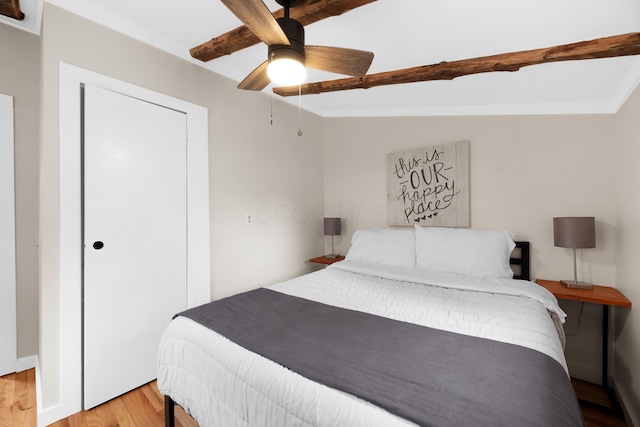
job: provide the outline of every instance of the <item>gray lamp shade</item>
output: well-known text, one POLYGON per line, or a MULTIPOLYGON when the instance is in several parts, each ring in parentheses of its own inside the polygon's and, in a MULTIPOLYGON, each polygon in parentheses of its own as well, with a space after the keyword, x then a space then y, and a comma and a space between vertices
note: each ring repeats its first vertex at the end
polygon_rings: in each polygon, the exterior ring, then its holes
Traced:
POLYGON ((554 240, 554 246, 568 248, 596 248, 595 235, 595 217, 557 217, 553 218, 554 240))
POLYGON ((341 218, 324 218, 324 235, 328 235, 333 236, 341 234, 341 218))

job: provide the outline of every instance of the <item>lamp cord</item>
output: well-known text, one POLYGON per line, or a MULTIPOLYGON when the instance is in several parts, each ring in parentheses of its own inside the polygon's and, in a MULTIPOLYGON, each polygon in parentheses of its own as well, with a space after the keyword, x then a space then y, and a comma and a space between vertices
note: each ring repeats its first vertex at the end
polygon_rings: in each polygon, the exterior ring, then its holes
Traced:
POLYGON ((582 318, 582 316, 585 304, 583 301, 581 304, 581 307, 578 316, 578 323, 575 331, 571 333, 565 333, 565 337, 573 336, 577 335, 579 331, 582 318))

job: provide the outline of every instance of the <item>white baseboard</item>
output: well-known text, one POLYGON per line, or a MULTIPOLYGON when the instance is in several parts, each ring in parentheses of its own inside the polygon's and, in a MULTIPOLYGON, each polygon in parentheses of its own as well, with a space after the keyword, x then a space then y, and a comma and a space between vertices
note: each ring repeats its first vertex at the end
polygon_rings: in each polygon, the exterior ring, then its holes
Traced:
POLYGON ((45 427, 70 416, 74 414, 74 410, 64 406, 60 403, 44 408, 42 405, 43 400, 42 397, 42 388, 40 368, 39 360, 37 356, 35 356, 36 382, 36 390, 37 412, 37 427, 45 427))
POLYGON ((38 358, 36 354, 32 356, 30 356, 19 358, 13 362, 12 362, 5 367, 9 370, 1 372, 0 371, 0 375, 10 374, 15 373, 22 372, 36 367, 37 362, 38 358))
POLYGON ((61 405, 57 403, 57 405, 45 408, 38 407, 37 420, 37 427, 46 427, 66 417, 61 414, 61 405))
POLYGON ((37 427, 45 427, 63 418, 58 416, 60 405, 58 404, 54 406, 46 408, 42 408, 42 391, 40 367, 39 360, 36 355, 36 391, 37 413, 37 427))
POLYGON ((16 372, 20 372, 37 367, 38 357, 37 355, 32 355, 34 356, 29 356, 21 358, 19 358, 16 362, 16 372))
POLYGON ((629 400, 625 399, 625 395, 622 390, 617 387, 614 382, 613 387, 614 392, 619 403, 623 410, 625 416, 625 420, 628 426, 629 427, 640 427, 640 419, 638 418, 640 414, 634 411, 638 410, 634 408, 630 405, 626 404, 629 400))

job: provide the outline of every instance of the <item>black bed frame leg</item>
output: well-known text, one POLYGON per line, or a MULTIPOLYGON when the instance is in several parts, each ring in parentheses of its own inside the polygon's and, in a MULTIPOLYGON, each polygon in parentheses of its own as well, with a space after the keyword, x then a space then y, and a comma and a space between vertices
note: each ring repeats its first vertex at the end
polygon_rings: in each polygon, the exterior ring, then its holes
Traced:
POLYGON ((175 405, 173 400, 169 396, 165 396, 164 399, 165 424, 165 427, 175 427, 175 415, 174 417, 175 409, 175 405))

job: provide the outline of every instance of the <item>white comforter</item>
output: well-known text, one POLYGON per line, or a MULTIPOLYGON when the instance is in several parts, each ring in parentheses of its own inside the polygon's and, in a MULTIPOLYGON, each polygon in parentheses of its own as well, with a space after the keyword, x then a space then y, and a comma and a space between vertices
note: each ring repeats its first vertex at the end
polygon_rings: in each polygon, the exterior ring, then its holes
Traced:
MULTIPOLYGON (((567 369, 560 338, 549 312, 564 322, 565 316, 553 295, 531 282, 503 279, 480 279, 462 275, 387 267, 378 265, 343 261, 323 270, 268 287, 273 290, 324 303, 454 332, 525 346, 549 355, 567 369)), ((185 317, 177 317, 166 330, 160 345, 158 363, 158 385, 160 392, 171 397, 194 417, 202 427, 209 426, 231 427, 236 426, 354 426, 405 426, 413 424, 355 397, 311 381, 273 362, 246 350, 216 333, 185 317)))

